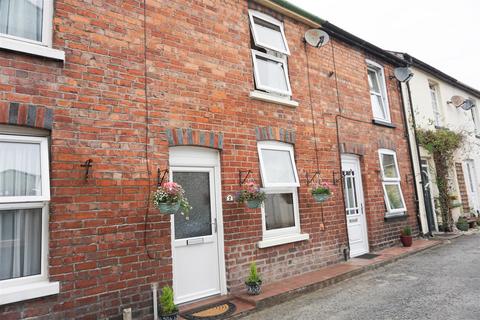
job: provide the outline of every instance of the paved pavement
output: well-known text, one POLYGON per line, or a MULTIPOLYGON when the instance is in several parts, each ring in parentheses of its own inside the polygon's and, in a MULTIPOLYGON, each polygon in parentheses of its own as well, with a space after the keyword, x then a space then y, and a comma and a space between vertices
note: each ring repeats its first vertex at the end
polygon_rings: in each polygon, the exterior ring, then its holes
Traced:
POLYGON ((449 243, 403 259, 395 263, 342 282, 334 286, 314 292, 243 318, 245 320, 271 319, 276 320, 330 320, 415 319, 449 320, 456 319, 480 320, 480 233, 472 235, 465 235, 449 243))

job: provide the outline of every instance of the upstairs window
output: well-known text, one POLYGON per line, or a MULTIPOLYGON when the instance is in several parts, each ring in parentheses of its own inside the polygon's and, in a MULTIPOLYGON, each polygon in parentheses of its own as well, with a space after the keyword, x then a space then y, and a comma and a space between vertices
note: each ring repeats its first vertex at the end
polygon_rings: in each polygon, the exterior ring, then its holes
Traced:
POLYGON ((279 21, 269 16, 259 12, 251 10, 249 13, 250 23, 253 39, 256 46, 275 51, 288 55, 290 54, 283 28, 283 24, 279 21))
POLYGON ((382 181, 385 201, 387 209, 387 216, 392 215, 400 215, 405 213, 406 209, 400 182, 401 180, 395 151, 384 149, 379 150, 382 181))
MULTIPOLYGON (((480 116, 479 107, 475 100, 475 107, 474 107, 471 109, 472 119, 474 123, 475 131, 475 135, 480 136, 480 116)), ((469 98, 472 100, 474 99, 469 98)))
POLYGON ((367 60, 367 64, 368 80, 370 91, 371 102, 374 120, 380 120, 378 121, 390 123, 391 122, 388 102, 387 95, 384 71, 382 66, 372 61, 367 60))
POLYGON ((250 24, 253 41, 252 56, 256 89, 277 95, 286 96, 291 96, 292 93, 288 73, 287 57, 290 53, 286 39, 282 23, 272 17, 256 11, 250 10, 249 13, 250 24))
POLYGON ((439 101, 438 87, 436 84, 430 83, 429 84, 429 88, 431 99, 432 108, 434 117, 434 125, 437 127, 441 127, 441 114, 440 110, 439 101))
POLYGON ((52 45, 51 44, 53 0, 0 0, 0 32, 3 36, 19 40, 41 44, 48 46, 52 45))

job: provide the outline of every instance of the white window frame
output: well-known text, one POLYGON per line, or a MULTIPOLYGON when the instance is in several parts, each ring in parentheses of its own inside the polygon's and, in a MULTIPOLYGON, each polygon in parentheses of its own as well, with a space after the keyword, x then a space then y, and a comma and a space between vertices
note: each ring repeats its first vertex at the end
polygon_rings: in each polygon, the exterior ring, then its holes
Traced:
POLYGON ((255 45, 263 48, 268 49, 282 53, 286 55, 290 55, 289 49, 284 30, 283 23, 276 19, 263 13, 253 10, 249 10, 249 14, 250 26, 254 41, 255 45), (255 27, 254 17, 258 19, 263 20, 268 23, 278 26, 285 46, 286 50, 281 50, 283 49, 273 47, 260 41, 260 39, 256 32, 255 27))
POLYGON ((14 36, 2 33, 0 33, 0 48, 31 54, 64 61, 65 59, 65 55, 64 51, 52 49, 53 29, 54 0, 43 0, 42 32, 42 41, 36 41, 31 39, 14 36))
POLYGON ((474 126, 475 135, 478 136, 480 135, 480 114, 479 107, 476 100, 472 98, 468 98, 474 101, 475 105, 471 110, 472 119, 474 126))
POLYGON ((437 128, 442 126, 442 115, 440 103, 439 86, 438 84, 430 81, 428 83, 430 96, 431 104, 434 117, 434 124, 437 128), (433 95, 435 98, 435 100, 433 100, 433 95))
POLYGON ((401 185, 401 178, 397 159, 396 152, 392 150, 386 149, 378 149, 379 157, 379 161, 381 170, 382 184, 383 192, 386 205, 387 209, 387 216, 391 216, 404 215, 406 212, 406 205, 401 185), (386 185, 398 185, 402 203, 403 204, 403 208, 396 209, 392 209, 391 206, 390 201, 387 194, 386 185), (385 177, 383 166, 383 159, 382 155, 393 155, 395 163, 397 175, 398 178, 391 178, 385 177))
POLYGON ((254 71, 254 76, 257 89, 264 90, 264 91, 276 93, 282 95, 291 96, 292 94, 288 72, 288 67, 286 58, 280 58, 252 49, 251 48, 254 71), (283 70, 287 85, 287 91, 283 91, 278 89, 261 83, 261 78, 256 59, 256 56, 259 56, 269 60, 274 61, 283 65, 283 70))
POLYGON ((0 216, 4 210, 33 209, 42 208, 41 237, 41 262, 40 274, 16 278, 12 279, 0 280, 0 305, 46 296, 59 293, 59 282, 49 282, 48 277, 48 247, 49 230, 48 226, 49 220, 49 207, 50 193, 49 172, 48 149, 48 137, 28 136, 10 135, 0 134, 0 141, 4 142, 21 143, 36 143, 40 145, 41 176, 42 182, 42 196, 34 196, 0 197, 0 216))
POLYGON ((263 240, 259 243, 259 247, 262 248, 310 239, 308 234, 301 234, 300 223, 299 205, 298 200, 298 191, 299 181, 294 156, 293 146, 288 144, 275 141, 259 141, 257 145, 260 163, 260 170, 265 194, 277 194, 288 193, 292 194, 293 203, 294 219, 295 225, 292 227, 270 230, 266 230, 266 224, 265 203, 263 203, 261 208, 262 216, 262 228, 263 240), (266 178, 263 161, 262 150, 272 150, 289 151, 296 183, 269 183, 266 178))
POLYGON ((291 187, 295 188, 300 186, 297 170, 295 162, 293 146, 292 145, 275 141, 259 141, 257 144, 258 151, 260 164, 260 171, 262 179, 263 185, 266 188, 280 188, 291 187), (295 183, 271 183, 267 181, 267 175, 264 169, 265 169, 263 157, 262 150, 266 150, 285 151, 289 152, 291 162, 294 173, 295 183))
MULTIPOLYGON (((384 112, 387 118, 378 117, 374 112, 373 105, 372 106, 372 111, 374 119, 382 122, 391 123, 391 118, 387 90, 385 78, 384 68, 379 64, 371 60, 366 59, 367 69, 368 70, 375 72, 380 91, 380 92, 371 91, 370 84, 369 87, 370 97, 373 93, 373 95, 380 96, 383 103, 384 112)), ((368 71, 367 76, 368 78, 368 71)))
POLYGON ((38 196, 22 196, 0 197, 0 203, 36 202, 43 201, 50 201, 50 191, 49 172, 48 149, 48 139, 45 137, 21 136, 11 135, 4 135, 0 134, 0 142, 19 143, 40 144, 40 155, 41 181, 42 195, 38 196))

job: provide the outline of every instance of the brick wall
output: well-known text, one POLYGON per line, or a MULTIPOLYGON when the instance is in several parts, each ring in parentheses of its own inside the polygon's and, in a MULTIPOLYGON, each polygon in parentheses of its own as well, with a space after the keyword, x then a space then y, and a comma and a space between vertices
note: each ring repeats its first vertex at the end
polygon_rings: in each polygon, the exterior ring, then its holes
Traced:
POLYGON ((397 83, 388 79, 394 67, 385 64, 390 105, 394 129, 372 125, 364 52, 335 40, 322 49, 304 48, 302 36, 309 27, 246 1, 147 1, 147 59, 145 63, 142 1, 105 0, 101 1, 56 0, 54 46, 66 51, 66 64, 0 50, 0 111, 10 113, 13 103, 26 112, 26 125, 30 106, 52 113, 51 142, 50 278, 61 283, 60 295, 0 307, 2 319, 35 317, 47 319, 82 319, 119 318, 123 308, 133 307, 135 318, 147 318, 151 311, 150 283, 159 281, 161 285, 172 282, 169 219, 149 210, 146 252, 144 234, 148 194, 156 181, 156 170, 168 168, 168 145, 179 145, 178 129, 182 130, 182 142, 188 142, 187 129, 192 131, 192 144, 210 146, 211 140, 201 142, 201 133, 214 136, 213 146, 221 150, 223 196, 238 191, 238 171, 251 169, 256 180, 260 181, 257 150, 258 128, 274 128, 274 140, 280 140, 281 128, 294 133, 296 161, 300 180, 299 197, 301 228, 311 240, 258 250, 256 244, 262 238, 260 210, 249 210, 235 203, 223 203, 227 284, 232 292, 241 288, 250 261, 256 260, 266 283, 313 270, 339 261, 342 257, 341 248, 347 241, 341 189, 335 188, 333 197, 324 204, 322 222, 320 205, 314 202, 306 185, 306 175, 316 171, 314 139, 307 76, 310 71, 312 105, 316 128, 320 173, 327 180, 340 171, 336 118, 343 150, 360 153, 361 157, 370 246, 374 249, 397 243, 400 227, 408 223, 416 227, 412 185, 404 177, 411 173, 400 107, 400 98, 397 83), (249 5, 283 20, 291 53, 288 66, 294 101, 299 101, 299 107, 293 108, 250 99, 249 94, 254 88, 247 9, 249 5), (395 147, 400 165, 403 191, 408 208, 408 221, 384 222, 385 208, 379 174, 378 148, 386 143, 395 147), (92 177, 85 183, 84 168, 79 166, 88 159, 93 159, 92 177), (145 103, 144 65, 147 69, 148 104, 145 103), (340 108, 337 103, 336 76, 338 80, 340 108), (336 68, 333 64, 332 43, 334 47, 336 68), (306 52, 309 58, 310 70, 306 67, 306 52))

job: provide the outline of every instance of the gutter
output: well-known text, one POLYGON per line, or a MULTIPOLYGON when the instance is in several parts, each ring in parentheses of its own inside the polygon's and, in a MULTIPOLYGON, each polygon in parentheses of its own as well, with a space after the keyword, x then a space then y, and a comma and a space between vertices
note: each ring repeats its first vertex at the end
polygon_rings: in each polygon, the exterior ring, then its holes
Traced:
POLYGON ((313 28, 320 28, 329 33, 330 36, 356 47, 360 48, 371 54, 397 66, 406 66, 405 60, 400 58, 395 55, 372 44, 346 31, 325 20, 306 11, 284 0, 252 0, 255 2, 298 21, 302 22, 313 28))
POLYGON ((456 87, 475 96, 476 98, 480 98, 480 91, 463 83, 452 77, 420 60, 419 60, 412 56, 406 53, 397 53, 403 56, 403 60, 409 65, 416 67, 428 73, 433 75, 455 87, 456 87))

